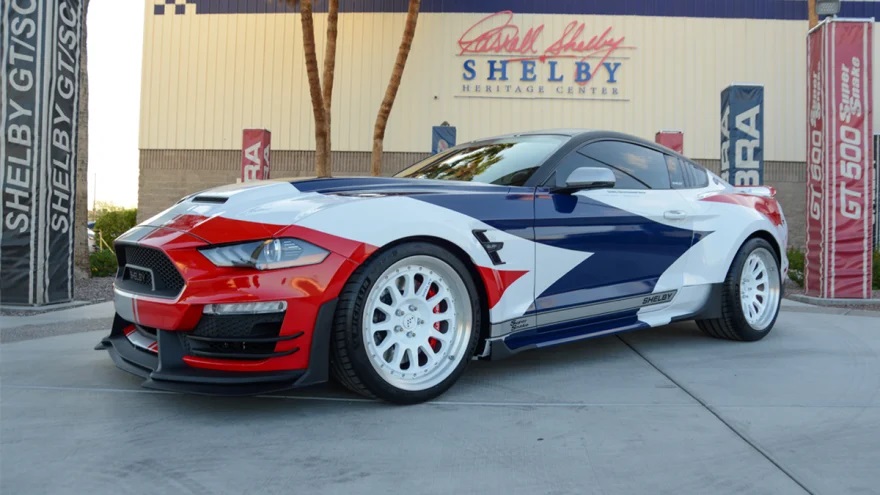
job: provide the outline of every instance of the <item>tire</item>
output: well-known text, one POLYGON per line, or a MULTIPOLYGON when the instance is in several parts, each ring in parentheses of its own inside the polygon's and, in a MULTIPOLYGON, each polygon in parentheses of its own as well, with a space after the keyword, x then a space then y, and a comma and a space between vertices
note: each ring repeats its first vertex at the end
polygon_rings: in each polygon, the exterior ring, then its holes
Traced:
POLYGON ((350 390, 363 396, 400 404, 412 404, 428 401, 446 392, 461 376, 474 353, 479 338, 482 316, 479 292, 467 267, 459 258, 437 245, 423 242, 413 242, 395 246, 369 260, 354 272, 340 294, 332 330, 331 370, 335 378, 350 390), (398 291, 401 281, 405 281, 404 292, 398 291))
POLYGON ((753 238, 744 243, 733 260, 723 285, 720 318, 699 320, 695 321, 702 332, 715 338, 739 341, 757 341, 763 339, 772 329, 778 316, 782 295, 782 284, 778 259, 771 245, 765 239, 753 238), (754 274, 759 275, 753 279, 754 274))

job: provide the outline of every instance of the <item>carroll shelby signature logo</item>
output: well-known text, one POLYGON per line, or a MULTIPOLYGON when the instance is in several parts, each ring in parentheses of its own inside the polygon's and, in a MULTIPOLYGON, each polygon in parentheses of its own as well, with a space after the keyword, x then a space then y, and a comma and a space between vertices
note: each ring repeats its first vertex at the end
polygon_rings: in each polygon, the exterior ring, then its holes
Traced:
MULTIPOLYGON (((574 82, 584 85, 594 78, 599 70, 604 68, 610 72, 610 82, 614 82, 614 72, 620 64, 612 64, 608 62, 619 50, 631 48, 624 45, 625 37, 615 35, 611 26, 607 27, 598 34, 588 34, 585 22, 571 20, 555 40, 551 35, 549 43, 542 44, 545 34, 545 25, 541 24, 527 29, 522 28, 513 21, 514 14, 510 11, 502 11, 485 17, 466 30, 458 40, 459 55, 498 55, 504 57, 507 62, 537 61, 543 63, 555 59, 576 59, 574 82)), ((561 75, 557 75, 554 70, 550 80, 554 82, 561 81, 561 75)), ((524 68, 524 75, 529 71, 524 68)))

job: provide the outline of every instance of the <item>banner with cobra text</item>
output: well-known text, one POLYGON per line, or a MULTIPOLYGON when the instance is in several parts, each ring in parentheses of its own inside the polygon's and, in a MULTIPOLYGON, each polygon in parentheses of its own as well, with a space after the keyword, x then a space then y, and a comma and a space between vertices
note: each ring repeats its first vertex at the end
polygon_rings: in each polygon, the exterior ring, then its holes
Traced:
POLYGON ((764 87, 759 85, 738 85, 727 86, 721 93, 721 177, 735 186, 755 186, 764 184, 764 87))
POLYGON ((266 180, 270 178, 270 162, 271 132, 264 129, 243 129, 243 136, 242 157, 241 168, 241 182, 248 182, 258 180, 266 180))

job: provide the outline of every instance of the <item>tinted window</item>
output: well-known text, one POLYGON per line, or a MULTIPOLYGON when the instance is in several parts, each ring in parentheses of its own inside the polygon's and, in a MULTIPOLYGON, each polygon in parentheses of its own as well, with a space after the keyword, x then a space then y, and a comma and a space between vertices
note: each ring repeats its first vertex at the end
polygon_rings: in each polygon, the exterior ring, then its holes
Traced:
POLYGON ((550 178, 548 184, 555 184, 556 176, 566 178, 578 167, 594 167, 610 169, 614 174, 616 178, 616 182, 615 189, 648 189, 645 185, 636 180, 630 176, 615 168, 593 159, 586 156, 577 151, 575 151, 563 158, 559 163, 554 174, 550 178))
POLYGON ((689 174, 690 187, 695 188, 700 188, 707 187, 709 184, 708 174, 704 168, 694 163, 687 161, 682 161, 685 173, 689 174))
POLYGON ((687 187, 684 175, 683 165, 677 157, 665 155, 666 162, 672 188, 679 189, 687 187))
POLYGON ((534 174, 546 158, 567 140, 566 136, 526 136, 505 140, 495 141, 454 149, 438 157, 431 157, 397 174, 396 177, 401 177, 479 182, 502 185, 521 186, 534 174))
POLYGON ((602 141, 588 145, 581 149, 584 154, 594 159, 619 170, 648 188, 657 189, 670 189, 669 175, 663 154, 659 152, 640 146, 617 141, 602 141))

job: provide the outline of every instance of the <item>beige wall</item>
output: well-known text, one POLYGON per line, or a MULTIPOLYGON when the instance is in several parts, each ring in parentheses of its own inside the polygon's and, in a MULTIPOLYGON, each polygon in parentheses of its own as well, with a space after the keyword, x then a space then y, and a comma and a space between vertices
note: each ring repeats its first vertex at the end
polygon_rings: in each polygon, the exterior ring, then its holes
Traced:
MULTIPOLYGON (((806 22, 724 19, 661 18, 628 16, 518 15, 513 20, 524 29, 546 24, 539 46, 547 46, 573 20, 585 22, 587 33, 598 33, 608 26, 631 48, 616 53, 627 57, 617 74, 621 101, 461 98, 464 56, 457 56, 459 37, 484 14, 421 14, 417 34, 387 132, 386 150, 424 153, 430 149, 430 127, 445 120, 458 127, 459 141, 510 131, 552 127, 608 128, 650 138, 660 129, 682 129, 685 133, 685 153, 696 158, 716 158, 719 153, 720 91, 732 82, 765 84, 766 103, 765 126, 765 160, 804 161, 805 49, 806 22)), ((240 149, 242 127, 271 129, 274 150, 313 150, 312 112, 305 80, 299 14, 265 14, 153 16, 148 2, 145 29, 140 140, 140 149, 240 149)), ((369 151, 372 125, 390 73, 403 26, 404 14, 344 14, 340 15, 333 125, 333 146, 340 151, 369 151)), ((316 15, 318 43, 322 47, 325 15, 316 15)), ((477 56, 482 72, 489 57, 477 56)), ((875 127, 880 128, 880 112, 875 112, 875 127)), ((879 93, 880 77, 875 77, 875 93, 879 93)))
MULTIPOLYGON (((523 98, 505 99, 464 98, 463 85, 463 61, 470 57, 478 61, 479 80, 485 82, 487 56, 457 56, 459 37, 484 14, 421 14, 416 37, 386 135, 384 173, 391 174, 426 155, 430 148, 430 127, 445 120, 458 127, 458 142, 511 131, 558 127, 613 129, 651 138, 660 129, 679 129, 685 132, 685 153, 718 171, 721 90, 733 82, 765 85, 765 142, 766 182, 776 187, 790 223, 792 245, 802 245, 804 217, 805 47, 806 21, 662 18, 627 16, 515 15, 514 22, 524 30, 544 24, 541 49, 559 36, 570 21, 585 22, 587 38, 611 26, 629 48, 618 51, 617 100, 523 98)), ((216 185, 234 182, 239 173, 242 128, 266 128, 272 131, 272 177, 313 174, 313 118, 305 77, 299 14, 151 15, 152 3, 147 3, 141 110, 139 215, 142 219, 165 208, 184 195, 216 185)), ((340 16, 333 112, 334 175, 368 174, 373 121, 393 65, 405 14, 344 14, 340 16)), ((322 47, 325 15, 316 15, 317 44, 322 47)), ((874 93, 880 99, 880 73, 875 62, 874 93)), ((518 84, 519 67, 509 67, 510 84, 518 84)), ((874 111, 875 128, 880 130, 880 112, 874 111)), ((875 35, 875 53, 880 53, 880 36, 875 35)), ((543 83, 550 93, 555 83, 543 83)), ((547 76, 547 65, 537 70, 547 76)))

